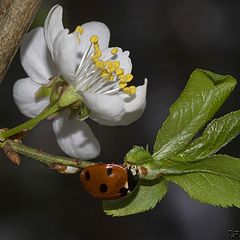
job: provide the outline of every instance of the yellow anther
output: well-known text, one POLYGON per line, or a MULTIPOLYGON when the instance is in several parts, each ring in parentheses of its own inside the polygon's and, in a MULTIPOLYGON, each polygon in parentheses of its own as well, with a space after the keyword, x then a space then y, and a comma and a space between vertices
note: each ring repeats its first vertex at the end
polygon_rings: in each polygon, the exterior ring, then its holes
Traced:
POLYGON ((84 30, 82 26, 77 26, 75 30, 75 32, 79 33, 80 35, 83 34, 84 30))
POLYGON ((120 67, 120 63, 121 62, 117 61, 112 62, 114 63, 114 67, 119 68, 120 67))
POLYGON ((120 76, 120 75, 124 74, 124 69, 120 68, 119 67, 116 71, 116 75, 120 76))
POLYGON ((112 73, 116 71, 116 68, 115 67, 111 67, 109 68, 108 69, 109 73, 112 73))
POLYGON ((127 80, 126 75, 120 75, 118 76, 122 83, 123 82, 127 82, 127 80))
POLYGON ((127 82, 125 78, 123 79, 122 79, 118 82, 121 83, 126 83, 127 85, 127 82))
POLYGON ((133 79, 133 75, 131 74, 127 74, 125 75, 126 77, 126 81, 129 82, 133 79))
POLYGON ((101 77, 105 79, 109 79, 109 73, 105 72, 104 72, 102 74, 101 72, 101 77))
POLYGON ((136 87, 135 86, 131 86, 129 87, 125 87, 123 90, 124 93, 129 94, 135 94, 136 92, 136 87))
POLYGON ((94 43, 94 50, 96 51, 100 50, 99 45, 98 43, 94 43))
MULTIPOLYGON (((104 68, 101 72, 101 74, 106 73, 108 73, 108 71, 104 68)), ((105 62, 104 63, 105 65, 105 62)))
POLYGON ((91 56, 92 61, 95 63, 99 60, 99 57, 94 54, 95 55, 91 56))
POLYGON ((105 66, 104 62, 100 60, 99 59, 96 63, 95 61, 95 66, 99 69, 103 69, 105 66))
POLYGON ((94 44, 98 43, 98 36, 96 35, 92 35, 90 39, 90 42, 94 44))
POLYGON ((112 63, 110 60, 108 60, 105 62, 108 69, 109 68, 114 67, 113 61, 112 63))
POLYGON ((110 75, 109 78, 110 81, 114 80, 114 75, 110 75))
POLYGON ((133 79, 133 75, 131 74, 126 74, 124 75, 120 75, 119 78, 121 81, 122 82, 129 82, 133 79))
POLYGON ((111 51, 112 56, 113 55, 117 54, 118 50, 118 48, 113 48, 111 51))
POLYGON ((122 90, 123 89, 127 86, 127 83, 125 83, 119 82, 119 86, 122 90))
POLYGON ((102 55, 102 53, 100 49, 96 50, 95 49, 95 54, 97 57, 101 57, 102 55))

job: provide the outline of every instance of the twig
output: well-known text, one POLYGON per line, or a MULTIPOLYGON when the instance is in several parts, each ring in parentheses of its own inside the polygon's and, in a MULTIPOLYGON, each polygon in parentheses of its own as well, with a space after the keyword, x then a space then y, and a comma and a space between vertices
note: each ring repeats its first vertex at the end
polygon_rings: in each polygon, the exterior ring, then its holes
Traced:
POLYGON ((4 77, 11 62, 21 42, 23 36, 30 26, 39 7, 42 0, 0 0, 0 83, 4 77))
POLYGON ((0 143, 0 147, 4 149, 6 145, 13 151, 20 154, 27 156, 34 160, 38 161, 48 166, 49 167, 59 164, 59 165, 76 167, 79 168, 84 168, 91 165, 96 163, 88 161, 81 160, 67 157, 60 156, 49 154, 38 149, 35 149, 27 146, 15 141, 9 139, 2 143, 0 143))

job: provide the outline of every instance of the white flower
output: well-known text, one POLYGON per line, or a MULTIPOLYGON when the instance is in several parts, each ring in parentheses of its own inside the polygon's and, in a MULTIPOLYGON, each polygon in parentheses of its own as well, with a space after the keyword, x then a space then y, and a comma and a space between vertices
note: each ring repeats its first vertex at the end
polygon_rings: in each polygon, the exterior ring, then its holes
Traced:
MULTIPOLYGON (((138 87, 132 86, 126 86, 133 78, 131 74, 132 66, 128 51, 123 52, 120 48, 108 48, 109 43, 110 33, 107 27, 103 23, 97 22, 90 22, 77 27, 75 31, 69 34, 69 30, 64 28, 62 22, 62 6, 56 5, 50 11, 45 21, 44 27, 35 28, 26 35, 21 46, 21 63, 28 77, 17 81, 14 86, 13 93, 15 101, 22 113, 31 118, 39 114, 50 102, 48 98, 36 99, 35 94, 41 86, 49 82, 50 77, 57 76, 62 76, 68 83, 74 87, 81 96, 85 105, 90 111, 89 117, 93 120, 101 124, 112 126, 129 124, 139 118, 143 112, 146 104, 146 93, 147 79, 143 85, 138 87)), ((80 121, 76 119, 69 118, 70 111, 66 110, 53 120, 53 128, 57 138, 57 142, 63 151, 72 157, 83 159, 90 159, 95 157, 100 153, 100 148, 99 144, 88 125, 84 121, 80 121)))

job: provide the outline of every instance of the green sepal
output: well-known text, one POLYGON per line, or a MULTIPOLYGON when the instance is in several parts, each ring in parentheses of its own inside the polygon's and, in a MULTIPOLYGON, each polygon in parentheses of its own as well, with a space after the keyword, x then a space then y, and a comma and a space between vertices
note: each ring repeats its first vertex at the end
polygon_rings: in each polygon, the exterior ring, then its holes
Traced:
POLYGON ((67 81, 61 76, 56 76, 58 77, 53 77, 49 79, 49 82, 45 85, 48 87, 55 87, 62 86, 67 84, 67 81))
POLYGON ((51 102, 55 101, 59 96, 58 90, 57 88, 66 84, 66 82, 64 78, 60 76, 56 76, 58 77, 54 77, 50 78, 48 83, 41 86, 35 94, 35 96, 39 98, 46 97, 50 97, 51 102))
POLYGON ((58 103, 60 107, 65 107, 70 105, 77 101, 82 101, 82 97, 77 93, 74 87, 70 85, 70 86, 67 87, 62 94, 60 98, 58 103))
POLYGON ((54 89, 47 87, 49 86, 43 85, 42 85, 35 94, 35 95, 37 98, 50 97, 52 93, 52 90, 54 89))
POLYGON ((180 151, 188 144, 199 130, 211 119, 233 90, 236 84, 236 80, 232 77, 228 75, 225 76, 216 74, 205 70, 197 69, 191 75, 186 87, 177 100, 170 108, 170 114, 160 130, 159 129, 154 147, 154 154, 153 156, 155 160, 160 160, 165 158, 169 158, 176 155, 180 151))
POLYGON ((56 102, 59 98, 61 94, 59 92, 57 88, 52 88, 52 91, 50 97, 50 102, 56 102))
POLYGON ((104 212, 108 215, 115 216, 113 217, 120 216, 125 216, 139 213, 150 210, 150 209, 154 208, 159 201, 164 197, 168 189, 165 180, 161 179, 157 179, 153 181, 143 180, 142 179, 139 185, 130 195, 123 199, 103 201, 103 206, 104 212))
POLYGON ((78 119, 82 121, 88 118, 91 112, 83 102, 82 101, 80 108, 79 106, 79 111, 77 116, 77 120, 78 119))

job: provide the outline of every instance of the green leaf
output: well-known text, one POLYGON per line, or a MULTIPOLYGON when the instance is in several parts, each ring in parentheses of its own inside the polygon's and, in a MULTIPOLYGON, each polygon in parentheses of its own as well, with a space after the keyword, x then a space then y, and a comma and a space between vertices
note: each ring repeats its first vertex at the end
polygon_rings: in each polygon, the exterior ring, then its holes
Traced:
POLYGON ((124 161, 124 162, 134 164, 141 165, 148 162, 152 162, 153 160, 153 159, 150 153, 142 147, 138 146, 134 146, 126 155, 124 161))
POLYGON ((174 158, 174 160, 181 159, 185 161, 196 161, 200 159, 208 156, 215 153, 224 146, 237 136, 240 132, 240 110, 238 111, 232 112, 220 118, 213 120, 207 127, 203 133, 202 136, 196 139, 191 143, 180 153, 174 158))
POLYGON ((163 174, 163 175, 167 176, 168 175, 178 175, 185 176, 182 174, 198 172, 207 173, 208 173, 221 176, 223 178, 230 178, 240 183, 240 160, 239 158, 235 158, 227 155, 213 155, 213 156, 205 158, 200 161, 196 162, 184 162, 180 163, 167 160, 162 160, 160 164, 159 165, 163 174))
POLYGON ((180 175, 175 175, 169 176, 164 177, 168 180, 178 185, 184 189, 188 193, 190 197, 203 203, 211 204, 215 206, 227 207, 232 206, 240 207, 240 182, 233 179, 229 177, 222 176, 209 173, 200 172, 190 173, 180 175))
POLYGON ((201 202, 224 207, 231 206, 235 206, 240 207, 240 159, 234 158, 227 155, 214 155, 198 162, 183 163, 179 163, 168 161, 163 160, 163 164, 162 166, 164 177, 167 180, 175 183, 182 187, 192 198, 200 201, 201 202))
POLYGON ((170 109, 170 114, 160 130, 157 136, 154 148, 154 159, 157 160, 173 156, 185 147, 202 127, 211 119, 227 98, 236 85, 236 80, 232 77, 227 75, 225 76, 219 75, 205 70, 197 69, 192 74, 184 90, 180 96, 170 109))
POLYGON ((153 181, 141 180, 139 187, 130 195, 124 199, 116 200, 103 201, 103 205, 104 211, 107 215, 116 216, 123 216, 135 214, 149 210, 155 207, 158 202, 164 197, 167 191, 167 187, 166 183, 163 179, 159 179, 153 181))

